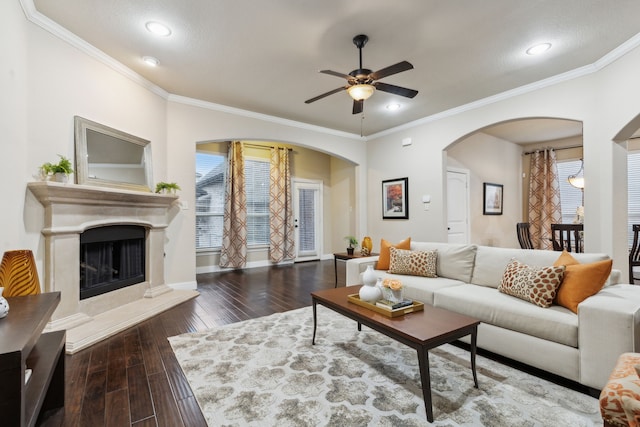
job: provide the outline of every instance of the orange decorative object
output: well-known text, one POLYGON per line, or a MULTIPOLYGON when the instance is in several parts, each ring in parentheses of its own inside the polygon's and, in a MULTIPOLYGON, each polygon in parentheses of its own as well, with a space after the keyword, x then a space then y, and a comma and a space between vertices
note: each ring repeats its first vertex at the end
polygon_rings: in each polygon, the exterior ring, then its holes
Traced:
POLYGON ((41 290, 37 271, 33 254, 31 250, 12 250, 4 253, 0 267, 0 287, 4 287, 4 296, 8 297, 40 294, 41 290))
POLYGON ((366 248, 370 254, 372 251, 372 240, 369 236, 365 236, 362 241, 361 246, 362 248, 366 248))

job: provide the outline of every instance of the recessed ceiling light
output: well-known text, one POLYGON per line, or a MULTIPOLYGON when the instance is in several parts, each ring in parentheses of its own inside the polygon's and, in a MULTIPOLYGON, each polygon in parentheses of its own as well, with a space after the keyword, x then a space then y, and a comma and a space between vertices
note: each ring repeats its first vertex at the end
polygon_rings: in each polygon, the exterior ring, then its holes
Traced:
POLYGON ((397 103, 394 103, 386 105, 386 109, 393 111, 397 110, 401 108, 401 105, 397 103))
POLYGON ((156 58, 151 56, 144 56, 142 59, 147 65, 152 66, 154 67, 159 65, 160 61, 156 58))
POLYGON ((542 44, 535 45, 526 50, 527 55, 536 55, 541 54, 545 52, 551 48, 551 43, 540 43, 542 44))
POLYGON ((171 29, 167 26, 161 23, 153 21, 148 21, 145 25, 148 31, 154 34, 159 36, 166 37, 170 35, 171 33, 171 29))

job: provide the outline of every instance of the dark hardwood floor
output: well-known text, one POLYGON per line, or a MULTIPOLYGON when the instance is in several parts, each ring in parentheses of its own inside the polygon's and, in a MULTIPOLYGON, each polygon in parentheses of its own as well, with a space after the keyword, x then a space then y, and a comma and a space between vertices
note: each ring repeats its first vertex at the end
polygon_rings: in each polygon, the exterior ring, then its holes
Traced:
POLYGON ((331 260, 301 263, 285 266, 203 274, 197 276, 199 296, 120 333, 91 347, 65 357, 65 409, 44 414, 39 424, 43 426, 80 426, 84 427, 115 426, 147 427, 151 426, 188 427, 207 426, 189 386, 174 356, 167 337, 201 330, 311 305, 310 291, 334 287, 334 264, 331 260))
MULTIPOLYGON (((333 260, 302 263, 279 267, 250 269, 229 272, 202 274, 197 276, 199 296, 73 355, 66 355, 65 392, 65 409, 45 414, 38 423, 43 426, 80 426, 84 427, 117 426, 149 427, 153 426, 186 427, 206 426, 203 416, 168 342, 168 337, 300 308, 311 304, 310 291, 334 287, 335 280, 333 260)), ((479 349, 477 353, 562 385, 597 397, 599 392, 531 367, 479 349)), ((464 343, 456 343, 461 347, 468 348, 464 343)))

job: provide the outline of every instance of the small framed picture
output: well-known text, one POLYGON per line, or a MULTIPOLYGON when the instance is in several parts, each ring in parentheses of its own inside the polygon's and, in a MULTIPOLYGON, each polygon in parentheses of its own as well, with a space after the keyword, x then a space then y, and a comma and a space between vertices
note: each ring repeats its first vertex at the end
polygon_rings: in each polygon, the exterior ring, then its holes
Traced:
POLYGON ((483 215, 502 215, 503 211, 503 185, 499 184, 489 183, 483 183, 483 215))
POLYGON ((400 178, 396 179, 382 181, 382 195, 383 219, 409 219, 408 206, 408 178, 400 178))

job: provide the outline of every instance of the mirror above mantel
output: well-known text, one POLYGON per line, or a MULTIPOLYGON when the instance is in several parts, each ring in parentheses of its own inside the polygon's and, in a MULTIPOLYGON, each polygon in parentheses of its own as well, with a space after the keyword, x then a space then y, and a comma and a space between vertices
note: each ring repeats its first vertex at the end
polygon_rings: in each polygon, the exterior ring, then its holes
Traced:
POLYGON ((75 140, 76 180, 78 184, 102 186, 150 192, 152 187, 152 170, 150 141, 129 134, 75 115, 74 119, 75 129, 75 140))

